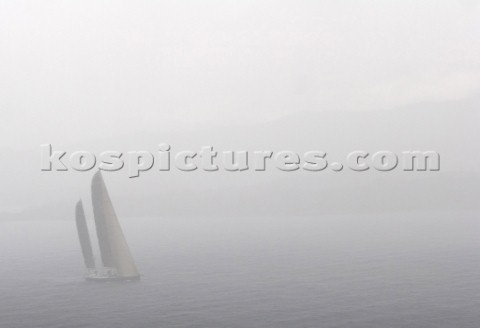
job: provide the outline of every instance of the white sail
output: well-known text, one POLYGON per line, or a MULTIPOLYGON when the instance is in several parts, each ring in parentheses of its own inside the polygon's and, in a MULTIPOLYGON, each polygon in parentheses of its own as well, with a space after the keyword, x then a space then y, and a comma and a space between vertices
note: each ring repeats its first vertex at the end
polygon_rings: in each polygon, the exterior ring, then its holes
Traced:
POLYGON ((116 269, 116 273, 119 277, 128 278, 138 278, 139 274, 131 254, 111 201, 102 176, 99 170, 94 176, 92 180, 92 200, 94 212, 94 216, 96 225, 100 248, 102 261, 104 266, 116 269))
POLYGON ((82 201, 81 200, 77 202, 75 210, 76 224, 79 238, 82 252, 87 269, 91 270, 95 270, 95 263, 89 233, 88 228, 85 217, 82 201))

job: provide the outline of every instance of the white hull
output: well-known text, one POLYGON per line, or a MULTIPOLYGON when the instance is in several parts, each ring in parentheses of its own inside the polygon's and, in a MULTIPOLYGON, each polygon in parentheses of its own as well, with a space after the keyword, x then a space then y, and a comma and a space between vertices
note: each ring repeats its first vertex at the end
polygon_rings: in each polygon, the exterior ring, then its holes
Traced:
POLYGON ((139 281, 140 279, 140 275, 136 276, 127 277, 117 276, 97 275, 88 275, 85 277, 86 281, 99 282, 130 282, 139 281))

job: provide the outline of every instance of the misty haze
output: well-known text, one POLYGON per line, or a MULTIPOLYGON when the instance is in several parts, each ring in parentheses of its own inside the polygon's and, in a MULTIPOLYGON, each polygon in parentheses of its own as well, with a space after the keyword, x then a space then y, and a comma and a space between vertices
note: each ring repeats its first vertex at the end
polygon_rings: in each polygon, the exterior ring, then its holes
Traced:
POLYGON ((217 1, 0 1, 0 278, 0 328, 122 327, 333 327, 387 327, 476 328, 480 326, 480 169, 480 8, 478 0, 438 1, 217 1), (181 151, 201 151, 202 147, 213 147, 215 151, 246 151, 251 169, 239 170, 204 170, 199 165, 202 156, 174 158, 181 151), (387 151, 399 156, 399 167, 393 170, 348 170, 347 155, 354 150, 373 154, 387 151), (323 170, 283 170, 274 155, 287 150, 301 156, 310 151, 325 152, 328 163, 323 170), (439 153, 438 170, 404 170, 401 155, 405 150, 439 153), (46 170, 42 144, 67 153, 63 160, 69 170, 46 170), (146 151, 156 155, 149 170, 129 170, 128 151, 146 151), (73 168, 68 156, 83 149, 96 157, 94 168, 82 171, 73 168), (99 170, 104 151, 123 152, 122 169, 99 170), (197 161, 198 170, 161 169, 167 144, 172 167, 197 161), (254 151, 272 151, 265 170, 255 170, 254 151))

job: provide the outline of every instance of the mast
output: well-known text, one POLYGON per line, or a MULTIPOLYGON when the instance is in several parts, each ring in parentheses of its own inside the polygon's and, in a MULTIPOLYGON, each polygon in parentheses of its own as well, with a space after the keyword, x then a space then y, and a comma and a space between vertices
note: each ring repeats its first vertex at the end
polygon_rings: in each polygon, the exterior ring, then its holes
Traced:
POLYGON ((96 270, 93 254, 88 228, 85 217, 82 201, 81 200, 77 202, 75 209, 76 223, 79 238, 82 252, 85 264, 87 269, 91 269, 96 270))
POLYGON ((119 276, 133 278, 140 277, 136 267, 114 209, 112 204, 101 173, 99 171, 94 174, 92 181, 92 199, 94 214, 102 261, 105 267, 115 268, 119 276))

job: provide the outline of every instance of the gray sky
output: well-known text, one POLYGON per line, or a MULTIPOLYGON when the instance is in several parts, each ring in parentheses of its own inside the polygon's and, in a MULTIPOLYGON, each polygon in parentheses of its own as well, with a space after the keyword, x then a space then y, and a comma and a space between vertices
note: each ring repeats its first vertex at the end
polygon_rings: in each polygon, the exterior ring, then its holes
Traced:
POLYGON ((480 92, 480 8, 477 1, 227 1, 55 1, 3 1, 0 8, 0 147, 31 148, 45 142, 67 143, 113 135, 135 134, 139 130, 147 131, 260 122, 302 111, 347 110, 398 110, 402 107, 425 102, 463 99, 480 92))

